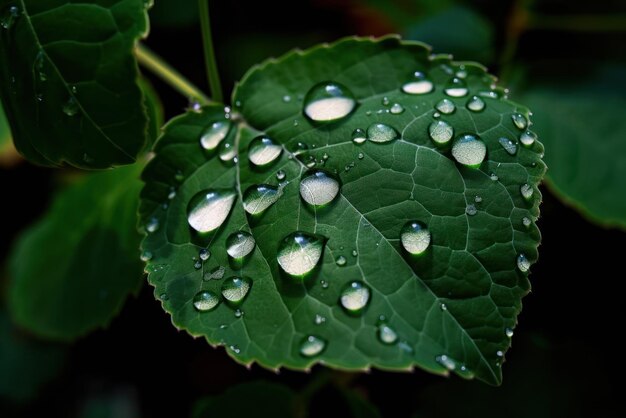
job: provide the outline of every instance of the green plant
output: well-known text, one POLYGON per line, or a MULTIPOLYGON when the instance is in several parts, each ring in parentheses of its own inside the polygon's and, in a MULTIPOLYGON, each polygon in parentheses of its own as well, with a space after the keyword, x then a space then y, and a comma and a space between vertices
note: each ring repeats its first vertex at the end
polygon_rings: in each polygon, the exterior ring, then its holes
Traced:
POLYGON ((305 370, 317 362, 348 370, 421 368, 439 374, 450 373, 499 385, 504 354, 508 350, 523 296, 529 291, 528 269, 537 258, 540 182, 544 174, 543 147, 530 127, 528 109, 513 102, 479 63, 454 61, 447 55, 432 55, 428 46, 390 36, 375 39, 354 37, 292 53, 252 68, 235 88, 231 106, 224 106, 210 35, 207 1, 199 0, 211 100, 137 40, 147 34, 146 2, 141 0, 97 1, 78 3, 1 0, 0 93, 17 149, 29 160, 42 165, 100 169, 136 162, 132 166, 92 175, 58 197, 48 217, 23 236, 13 252, 8 306, 18 324, 52 339, 71 340, 110 321, 127 295, 137 289, 140 268, 137 235, 131 226, 138 205, 143 239, 141 257, 156 295, 176 326, 226 349, 240 363, 305 370), (160 124, 158 98, 138 73, 137 60, 192 100, 191 109, 166 124, 148 163, 145 155, 160 124), (27 255, 54 244, 50 257, 24 263, 27 255), (139 200, 137 177, 141 169, 144 186, 139 200), (113 247, 117 252, 110 260, 102 255, 113 247), (65 261, 49 268, 60 257, 65 261))

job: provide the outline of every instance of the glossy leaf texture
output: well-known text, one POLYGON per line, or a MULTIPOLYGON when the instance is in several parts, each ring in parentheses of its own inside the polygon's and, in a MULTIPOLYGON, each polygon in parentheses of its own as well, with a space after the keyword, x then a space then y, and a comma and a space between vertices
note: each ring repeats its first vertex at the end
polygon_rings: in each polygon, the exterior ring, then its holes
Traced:
POLYGON ((541 196, 537 187, 545 171, 540 141, 524 146, 519 139, 527 124, 528 109, 509 101, 480 64, 452 62, 448 56, 431 56, 427 46, 388 37, 379 39, 350 38, 303 52, 295 52, 253 68, 235 89, 233 110, 214 106, 180 116, 169 123, 154 150, 156 156, 145 169, 140 213, 147 234, 142 247, 153 255, 147 266, 150 282, 175 325, 214 344, 227 346, 229 354, 244 364, 255 362, 269 368, 306 369, 317 363, 350 370, 382 369, 407 370, 417 366, 440 375, 451 372, 497 384, 502 380, 500 367, 525 294, 529 291, 528 268, 536 259, 540 235, 535 223, 541 196))
POLYGON ((69 2, 62 0, 0 0, 0 59, 3 63, 0 73, 0 95, 12 127, 15 144, 19 152, 32 162, 48 166, 70 165, 81 168, 101 168, 132 163, 146 142, 147 117, 139 84, 137 64, 133 54, 134 44, 147 33, 146 3, 142 0, 93 0, 81 2, 69 2))
POLYGON ((136 227, 136 216, 140 187, 139 174, 141 166, 137 165, 90 175, 79 180, 57 195, 48 213, 17 240, 9 259, 9 273, 8 304, 11 315, 18 325, 42 337, 64 341, 70 341, 100 327, 106 326, 119 311, 128 295, 137 291, 142 281, 139 247, 140 237, 136 227))

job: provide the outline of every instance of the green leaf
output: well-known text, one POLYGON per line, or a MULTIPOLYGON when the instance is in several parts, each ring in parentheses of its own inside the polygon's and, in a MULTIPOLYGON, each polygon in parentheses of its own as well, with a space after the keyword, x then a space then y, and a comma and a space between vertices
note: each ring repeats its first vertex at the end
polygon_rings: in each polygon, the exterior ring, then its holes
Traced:
POLYGON ((294 392, 289 388, 283 385, 262 381, 241 384, 230 388, 220 395, 208 397, 196 402, 193 409, 192 418, 202 418, 215 417, 226 418, 257 417, 272 417, 283 418, 295 416, 293 403, 295 398, 294 392))
POLYGON ((10 127, 6 118, 1 102, 0 103, 0 166, 6 165, 6 160, 10 161, 15 154, 15 151, 12 142, 12 137, 10 127))
POLYGON ((19 325, 43 337, 66 341, 79 337, 99 327, 106 326, 120 310, 127 296, 137 291, 141 283, 141 265, 138 252, 140 237, 136 230, 136 215, 140 185, 138 178, 141 165, 136 165, 87 176, 57 195, 49 212, 19 238, 10 256, 9 271, 11 279, 9 289, 9 306, 12 316, 19 325))
POLYGON ((547 152, 546 161, 550 167, 548 174, 548 185, 561 199, 578 209, 583 215, 602 225, 626 228, 626 196, 624 189, 626 174, 626 125, 623 120, 623 110, 626 106, 626 88, 623 82, 626 72, 625 67, 602 67, 596 74, 566 78, 561 76, 543 80, 539 83, 533 83, 526 90, 522 89, 524 100, 531 104, 536 114, 534 121, 538 131, 542 132, 547 152))
POLYGON ((164 123, 164 112, 162 104, 158 94, 151 83, 146 78, 140 78, 140 85, 144 95, 145 105, 148 118, 147 138, 146 149, 150 149, 156 140, 164 123))
POLYGON ((7 398, 16 401, 22 401, 32 398, 37 395, 39 388, 45 383, 53 378, 60 370, 64 362, 66 352, 62 346, 35 341, 26 337, 13 327, 4 310, 0 310, 0 377, 0 398, 7 398))
MULTIPOLYGON (((450 62, 448 56, 431 56, 425 45, 390 37, 378 39, 351 38, 303 52, 295 52, 252 69, 235 90, 233 114, 217 106, 205 107, 201 113, 187 113, 171 121, 154 149, 156 157, 146 166, 140 211, 143 224, 150 230, 142 246, 154 255, 147 267, 150 281, 175 325, 216 345, 225 345, 230 355, 246 365, 255 362, 269 368, 306 369, 318 362, 341 369, 364 370, 373 367, 403 371, 416 366, 437 373, 455 372, 496 384, 501 381, 501 355, 511 345, 505 331, 514 326, 530 282, 515 264, 522 253, 522 268, 536 261, 540 235, 535 223, 541 196, 537 188, 545 170, 538 140, 528 148, 518 144, 515 156, 500 145, 500 137, 516 142, 521 132, 511 120, 515 112, 523 121, 528 110, 501 97, 503 91, 490 89, 495 80, 478 64, 450 62), (486 145, 488 156, 476 170, 456 163, 449 146, 437 146, 429 138, 429 125, 438 120, 451 124, 457 137, 478 133, 486 145), (317 123, 304 116, 305 98, 314 85, 330 80, 341 85, 346 98, 309 109, 309 113, 346 111, 350 91, 359 102, 349 115, 332 123, 317 123), (418 221, 429 229, 433 241, 421 256, 410 256, 400 243, 401 231, 409 221, 418 221), (218 301, 204 290, 218 296, 229 276, 242 276, 252 279, 251 291, 239 306, 222 300, 210 313, 205 311, 218 301), (362 281, 372 297, 361 313, 347 312, 340 303, 341 294, 352 281, 362 281), (242 260, 234 260, 225 252, 232 233, 249 231, 257 242, 254 250, 242 260), (271 152, 250 156, 249 145, 262 132, 282 147, 280 156, 263 168, 251 162, 269 158, 271 152), (203 152, 199 141, 205 130, 230 121, 235 124, 216 151, 203 152), (196 228, 190 228, 187 213, 208 190, 222 195, 221 206, 191 221, 196 228), (340 188, 339 194, 327 205, 314 208, 300 197, 301 181, 312 167, 324 170, 326 183, 304 182, 305 198, 319 202, 340 188), (435 86, 428 94, 405 94, 400 88, 421 70, 435 86), (470 93, 463 97, 446 96, 443 92, 455 72, 464 77, 470 93), (297 230, 309 235, 310 246, 301 240, 283 250, 283 241, 297 230), (436 114, 435 105, 445 97, 457 107, 452 114, 436 114), (391 328, 398 338, 387 345, 377 336, 383 324, 391 328), (465 103, 477 94, 486 106, 481 112, 469 111, 465 103), (369 130, 371 138, 358 146, 351 140, 355 129, 369 130), (402 138, 379 144, 393 130, 375 125, 382 123, 394 129, 402 138), (253 205, 249 200, 255 185, 270 185, 262 189, 253 205), (286 256, 300 245, 308 258, 286 256), (527 201, 519 191, 525 183, 533 193, 527 201), (244 209, 243 200, 251 213, 268 204, 265 212, 250 216, 244 209), (199 221, 214 232, 199 235, 199 221), (200 257, 204 247, 212 254, 205 262, 200 257), (233 156, 231 149, 238 149, 238 160, 221 161, 233 156), (289 276, 313 267, 304 277, 289 276), (280 248, 282 268, 277 262, 280 248)), ((463 141, 454 151, 458 158, 477 155, 457 153, 468 145, 463 141)), ((358 309, 359 297, 344 303, 358 309)))
POLYGON ((0 32, 0 93, 13 131, 16 148, 30 161, 47 166, 58 166, 66 164, 82 168, 104 168, 116 165, 133 163, 145 143, 147 122, 141 91, 137 81, 138 75, 137 64, 132 52, 136 41, 147 33, 147 21, 144 0, 96 0, 77 2, 68 2, 64 0, 0 0, 0 19, 3 27, 0 32))

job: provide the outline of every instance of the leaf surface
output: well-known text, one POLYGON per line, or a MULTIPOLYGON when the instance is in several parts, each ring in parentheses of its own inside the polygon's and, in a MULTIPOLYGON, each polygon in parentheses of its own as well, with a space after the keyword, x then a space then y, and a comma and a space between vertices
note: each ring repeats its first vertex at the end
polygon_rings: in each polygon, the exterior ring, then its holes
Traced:
POLYGON ((175 325, 214 344, 227 346, 229 354, 245 365, 256 361, 266 367, 305 369, 318 362, 337 368, 363 370, 374 367, 401 371, 417 366, 436 373, 454 372, 496 384, 501 381, 502 356, 511 343, 506 330, 514 328, 529 282, 516 263, 522 253, 530 264, 536 260, 540 234, 534 223, 541 197, 537 186, 545 170, 538 140, 526 148, 517 142, 521 131, 512 121, 513 113, 526 121, 528 110, 502 97, 503 91, 491 88, 494 81, 478 64, 451 62, 448 56, 431 56, 425 45, 389 37, 376 40, 352 38, 302 52, 295 52, 253 68, 235 90, 233 114, 216 105, 171 120, 154 149, 156 156, 145 169, 140 213, 143 224, 150 231, 142 246, 154 255, 147 267, 150 281, 175 325), (487 157, 475 169, 457 163, 448 145, 436 146, 429 136, 429 124, 444 120, 453 127, 455 139, 467 134, 478 135, 487 147, 487 157), (333 106, 308 108, 309 89, 330 80, 354 95, 356 105, 346 117, 325 124, 311 120, 303 109, 330 114, 345 110, 347 101, 332 101, 333 106), (245 300, 238 306, 223 300, 208 313, 207 290, 218 296, 230 276, 247 277, 253 282, 245 300), (429 229, 432 242, 421 256, 409 255, 400 239, 404 225, 417 220, 429 229), (189 222, 187 210, 195 205, 193 197, 208 190, 229 197, 221 207, 189 222), (255 249, 242 260, 234 260, 226 251, 231 235, 240 231, 249 232, 255 239, 255 249), (200 139, 209 127, 230 121, 233 126, 216 151, 203 151, 200 139), (345 309, 359 303, 359 298, 341 302, 344 290, 355 280, 369 290, 369 300, 359 314, 345 309), (280 155, 267 165, 253 164, 272 155, 250 151, 262 133, 280 146, 280 155), (284 251, 283 240, 299 230, 321 245, 292 253, 284 251), (418 71, 425 73, 434 88, 426 94, 405 94, 401 87, 418 71), (461 77, 469 92, 461 97, 447 96, 443 91, 455 74, 461 77), (333 181, 320 188, 302 180, 318 168, 333 181), (434 107, 444 98, 455 104, 455 111, 444 115, 434 107), (484 101, 485 109, 474 112, 465 107, 474 94, 484 101), (189 227, 199 219, 216 229, 204 235, 189 227), (370 138, 359 145, 353 141, 353 131, 370 129, 370 138), (340 189, 328 204, 316 207, 307 203, 331 194, 340 189), (518 145, 513 156, 500 143, 503 137, 518 145), (380 143, 389 132, 376 124, 393 128, 398 138, 380 143), (520 187, 526 183, 533 194, 528 200, 521 196, 520 187), (379 337, 383 326, 390 327, 396 339, 385 328, 387 344, 379 337), (249 193, 264 184, 255 201, 249 193), (288 275, 311 268, 302 278, 288 275))

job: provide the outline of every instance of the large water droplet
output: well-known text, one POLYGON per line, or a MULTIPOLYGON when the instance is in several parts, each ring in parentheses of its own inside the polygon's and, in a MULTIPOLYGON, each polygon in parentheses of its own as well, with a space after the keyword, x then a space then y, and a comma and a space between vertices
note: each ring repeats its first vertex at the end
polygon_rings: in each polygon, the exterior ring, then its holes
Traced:
POLYGON ((434 84, 428 79, 424 73, 418 71, 414 73, 412 78, 404 84, 402 86, 402 90, 404 93, 417 95, 422 94, 430 93, 434 88, 434 84))
POLYGON ((365 142, 367 138, 366 133, 363 129, 358 128, 353 131, 352 136, 352 141, 356 144, 361 144, 365 142))
POLYGON ((409 221, 402 228, 400 236, 401 243, 405 250, 411 254, 416 255, 422 254, 429 247, 431 240, 431 235, 426 225, 418 221, 409 221))
POLYGON ((452 97, 462 97, 468 94, 468 90, 465 81, 459 78, 455 77, 450 80, 446 85, 445 90, 444 88, 444 93, 452 97))
POLYGON ((519 113, 511 114, 511 118, 516 127, 521 130, 526 129, 528 122, 525 116, 519 113))
POLYGON ((527 184, 523 184, 520 188, 520 193, 525 200, 530 200, 534 194, 534 190, 532 186, 526 183, 527 184))
POLYGON ((241 277, 233 276, 225 279, 222 285, 221 290, 222 296, 229 302, 237 304, 242 302, 248 294, 250 289, 252 285, 252 280, 246 277, 241 277))
POLYGON ((190 200, 187 210, 187 219, 190 226, 195 230, 201 233, 207 233, 213 231, 221 226, 229 214, 236 199, 236 192, 226 189, 210 189, 199 192, 190 200))
POLYGON ((209 311, 215 308, 219 304, 220 300, 218 296, 214 292, 207 290, 198 292, 193 299, 193 304, 196 310, 203 312, 209 311))
POLYGON ((520 141, 525 147, 529 147, 532 146, 537 138, 537 135, 533 131, 527 130, 520 135, 520 141))
POLYGON ((486 147, 484 143, 481 139, 474 135, 466 134, 456 139, 452 148, 452 154, 456 161, 463 165, 470 167, 478 167, 483 161, 486 155, 486 147))
POLYGON ((322 170, 314 170, 307 173, 301 181, 300 186, 300 194, 303 200, 311 205, 318 206, 324 205, 330 203, 338 194, 340 188, 338 181, 322 170))
POLYGON ((255 166, 263 166, 273 162, 282 154, 282 146, 276 143, 266 136, 260 136, 251 141, 249 148, 249 159, 255 166))
POLYGON ((316 122, 326 122, 338 120, 344 118, 352 112, 356 105, 356 101, 353 95, 348 88, 338 83, 332 82, 323 82, 317 84, 311 88, 304 98, 304 112, 307 117, 316 122))
POLYGON ((357 281, 352 281, 345 286, 341 294, 340 301, 343 308, 352 313, 359 313, 366 307, 369 302, 370 296, 370 289, 363 282, 357 281))
POLYGON ((456 107, 454 103, 450 100, 446 98, 444 98, 437 103, 436 108, 438 111, 444 114, 451 114, 455 111, 456 107))
POLYGON ((62 108, 63 113, 68 116, 74 116, 78 113, 79 107, 77 100, 73 97, 69 97, 67 101, 64 104, 62 108))
POLYGON ((323 247, 323 242, 320 238, 298 231, 290 234, 282 240, 279 246, 277 258, 278 263, 285 272, 293 276, 301 276, 306 274, 313 270, 321 258, 323 247))
POLYGON ((300 353, 305 357, 313 357, 320 354, 326 346, 326 341, 318 337, 310 335, 303 340, 300 346, 300 353))
POLYGON ((433 121, 430 125, 428 129, 430 138, 438 145, 442 145, 446 144, 450 141, 453 136, 454 131, 452 126, 448 123, 442 120, 433 121))
POLYGON ((468 101, 466 105, 468 109, 474 112, 479 112, 485 109, 485 103, 480 97, 476 96, 472 96, 468 101))
POLYGON ((255 185, 249 187, 244 194, 243 201, 244 210, 250 214, 255 215, 262 213, 279 199, 282 194, 282 189, 271 185, 263 184, 255 185))
POLYGON ((384 324, 379 325, 378 330, 378 337, 381 342, 385 344, 389 344, 390 345, 396 343, 398 336, 395 330, 389 326, 383 323, 384 324))
POLYGON ((515 155, 517 151, 517 144, 510 140, 510 139, 502 137, 498 140, 500 144, 505 150, 509 155, 515 155))
POLYGON ((522 253, 518 255, 517 260, 517 266, 521 272, 526 272, 529 270, 530 266, 530 262, 525 255, 525 254, 522 253))
POLYGON ((392 127, 388 125, 381 123, 374 123, 368 127, 367 132, 367 138, 371 141, 377 143, 384 143, 392 141, 398 138, 399 136, 398 132, 392 127))
POLYGON ((250 254, 254 250, 256 243, 254 237, 249 233, 245 231, 240 231, 233 233, 227 238, 226 242, 227 252, 232 258, 239 259, 243 258, 250 254))
POLYGON ((206 150, 211 151, 215 149, 227 135, 232 125, 230 121, 226 120, 224 121, 219 121, 213 123, 204 130, 201 135, 200 140, 201 147, 206 150))

